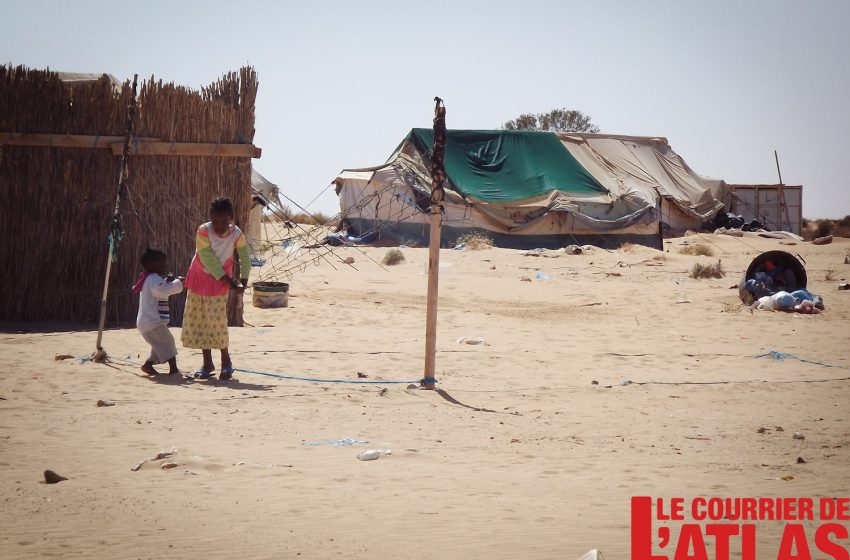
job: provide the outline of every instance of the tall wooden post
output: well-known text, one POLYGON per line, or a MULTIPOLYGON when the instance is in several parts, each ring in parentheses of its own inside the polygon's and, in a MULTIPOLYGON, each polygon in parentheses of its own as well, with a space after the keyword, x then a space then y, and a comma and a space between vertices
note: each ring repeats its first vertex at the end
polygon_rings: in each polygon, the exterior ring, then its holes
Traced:
POLYGON ((432 184, 430 213, 429 263, 426 322, 426 340, 424 374, 420 385, 425 389, 434 389, 435 382, 437 317, 438 301, 439 257, 441 235, 442 201, 445 195, 443 186, 445 179, 444 162, 446 139, 445 108, 441 99, 436 96, 433 124, 433 141, 431 157, 431 174, 432 184))
POLYGON ((125 125, 125 137, 123 149, 120 158, 120 170, 113 216, 110 226, 109 249, 100 312, 96 349, 93 357, 95 361, 105 361, 108 356, 101 344, 104 330, 107 307, 107 301, 111 266, 121 234, 121 229, 119 220, 121 199, 126 187, 126 181, 128 174, 128 162, 130 153, 133 130, 133 125, 136 109, 137 81, 138 76, 134 75, 132 87, 132 93, 127 110, 125 125))

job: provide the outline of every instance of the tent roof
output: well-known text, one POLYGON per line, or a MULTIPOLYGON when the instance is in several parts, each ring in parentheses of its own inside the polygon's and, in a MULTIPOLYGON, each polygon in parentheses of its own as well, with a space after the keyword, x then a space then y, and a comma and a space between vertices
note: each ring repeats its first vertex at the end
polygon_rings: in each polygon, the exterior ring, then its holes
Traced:
MULTIPOLYGON (((492 130, 448 130, 445 160, 446 173, 455 190, 465 196, 488 202, 507 202, 541 195, 555 190, 580 195, 596 195, 608 192, 566 149, 555 134, 547 132, 492 130)), ((407 137, 421 154, 428 154, 433 142, 433 133, 431 129, 414 128, 407 137)))
POLYGON ((251 174, 251 179, 252 187, 255 193, 263 195, 268 201, 277 201, 278 186, 267 179, 252 167, 251 174))

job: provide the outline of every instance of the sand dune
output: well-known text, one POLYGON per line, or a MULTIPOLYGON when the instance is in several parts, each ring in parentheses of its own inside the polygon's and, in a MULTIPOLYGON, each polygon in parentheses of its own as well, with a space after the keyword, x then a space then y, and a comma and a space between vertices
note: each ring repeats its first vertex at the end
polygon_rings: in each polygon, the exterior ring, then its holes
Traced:
MULTIPOLYGON (((830 246, 786 245, 749 234, 742 239, 714 235, 671 240, 665 253, 639 247, 551 258, 529 257, 512 250, 443 251, 438 339, 437 376, 442 393, 407 389, 407 384, 371 385, 302 382, 239 372, 231 383, 197 382, 164 375, 149 379, 134 367, 148 348, 135 330, 108 330, 103 344, 115 361, 110 366, 53 357, 60 353, 86 357, 93 349, 96 332, 34 332, 35 325, 8 325, 0 337, 4 369, 0 376, 0 558, 162 558, 577 558, 590 548, 601 548, 608 560, 629 557, 630 496, 847 496, 850 492, 850 333, 850 292, 836 290, 840 279, 850 277, 850 265, 843 264, 850 240, 838 239, 830 246), (743 310, 732 287, 755 254, 781 248, 806 258, 810 290, 823 295, 827 312, 812 316, 743 310), (718 259, 730 275, 722 279, 688 279, 691 265, 718 259), (683 242, 711 243, 715 259, 677 254, 683 242), (837 367, 757 356, 775 350, 837 367), (368 448, 393 450, 391 455, 366 463, 355 456, 368 448), (52 469, 70 480, 53 485, 40 484, 43 469, 52 469), (131 466, 174 447, 177 453, 131 472, 131 466), (486 345, 457 344, 463 336, 484 338, 486 345), (365 444, 333 446, 342 438, 369 441, 365 444), (96 407, 97 399, 110 399, 116 406, 96 407)), ((338 254, 355 258, 359 271, 321 264, 292 279, 289 309, 255 310, 246 295, 246 320, 255 326, 230 330, 236 367, 303 377, 411 381, 422 376, 427 249, 405 249, 406 263, 381 270, 356 249, 342 248, 338 254)), ((759 557, 776 557, 777 535, 766 532, 759 537, 759 557)), ((200 366, 200 355, 183 349, 177 359, 185 371, 200 366)), ((365 248, 378 261, 386 249, 365 248)))

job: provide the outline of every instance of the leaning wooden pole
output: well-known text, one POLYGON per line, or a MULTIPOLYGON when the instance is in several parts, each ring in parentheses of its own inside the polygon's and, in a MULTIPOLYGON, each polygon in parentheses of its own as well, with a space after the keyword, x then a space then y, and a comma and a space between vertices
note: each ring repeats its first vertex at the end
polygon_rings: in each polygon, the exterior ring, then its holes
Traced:
POLYGON ((102 346, 102 340, 105 323, 111 266, 115 256, 115 250, 122 234, 120 222, 120 207, 122 196, 126 188, 126 181, 128 174, 128 164, 133 131, 133 126, 136 110, 137 80, 138 76, 134 75, 131 98, 128 105, 125 123, 125 133, 123 149, 119 161, 119 177, 113 214, 110 226, 109 245, 100 312, 96 349, 94 356, 95 361, 105 361, 108 355, 102 346))
POLYGON ((436 96, 433 124, 433 140, 430 171, 432 182, 430 214, 429 265, 426 322, 426 341, 424 374, 421 384, 422 388, 433 390, 436 382, 435 376, 439 266, 442 208, 442 201, 444 197, 444 190, 445 174, 444 163, 446 139, 445 108, 441 99, 436 96))

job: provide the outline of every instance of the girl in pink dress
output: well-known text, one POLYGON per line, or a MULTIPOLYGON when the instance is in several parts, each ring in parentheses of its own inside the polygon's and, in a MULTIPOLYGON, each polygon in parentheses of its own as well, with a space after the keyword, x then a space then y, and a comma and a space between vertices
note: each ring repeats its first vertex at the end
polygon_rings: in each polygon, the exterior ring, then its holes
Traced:
POLYGON ((196 233, 196 251, 187 275, 185 284, 188 292, 181 336, 182 345, 187 348, 202 349, 203 365, 193 376, 197 378, 208 379, 216 369, 212 359, 212 348, 221 349, 221 371, 218 379, 225 380, 232 378, 233 367, 228 350, 229 342, 226 305, 230 289, 235 289, 241 295, 248 281, 251 264, 248 244, 241 230, 232 223, 234 211, 229 198, 219 197, 212 201, 209 211, 210 221, 201 225, 196 233), (234 252, 238 253, 241 282, 234 277, 234 252))

